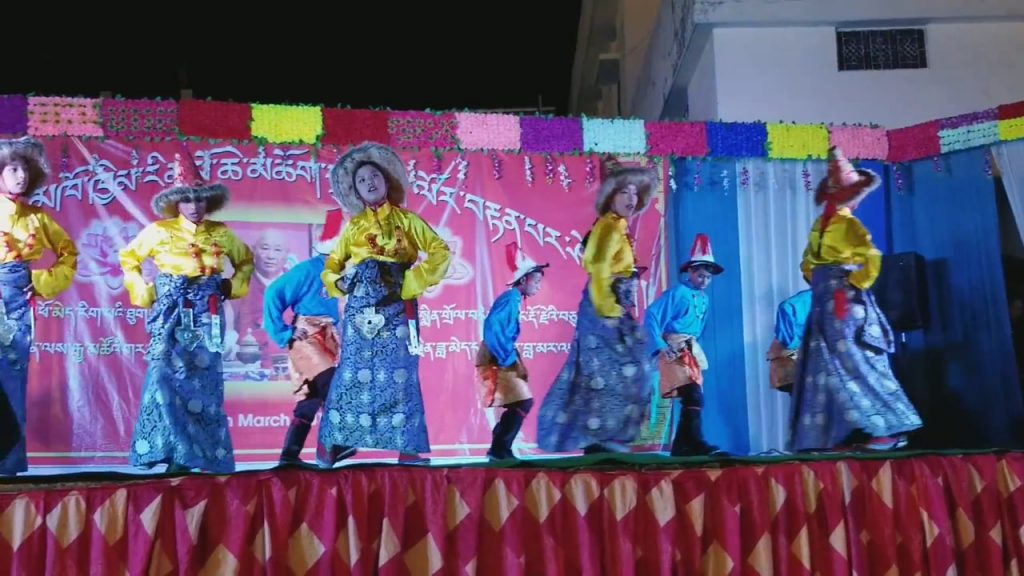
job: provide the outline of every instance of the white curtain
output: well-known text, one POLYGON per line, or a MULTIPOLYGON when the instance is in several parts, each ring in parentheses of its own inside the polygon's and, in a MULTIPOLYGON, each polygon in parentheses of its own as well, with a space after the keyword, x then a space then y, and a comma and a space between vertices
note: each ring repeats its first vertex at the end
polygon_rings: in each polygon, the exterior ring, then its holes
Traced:
POLYGON ((742 302, 746 365, 747 407, 751 453, 783 449, 786 445, 789 413, 789 395, 769 388, 768 367, 765 355, 774 337, 774 322, 778 305, 785 299, 806 287, 798 268, 809 231, 817 214, 813 201, 813 187, 826 175, 827 165, 824 161, 783 161, 763 159, 749 159, 736 162, 738 196, 742 302), (809 182, 812 192, 807 192, 805 181, 809 182))
POLYGON ((990 147, 1000 172, 1010 206, 1023 243, 1024 241, 1024 139, 995 145, 990 147))

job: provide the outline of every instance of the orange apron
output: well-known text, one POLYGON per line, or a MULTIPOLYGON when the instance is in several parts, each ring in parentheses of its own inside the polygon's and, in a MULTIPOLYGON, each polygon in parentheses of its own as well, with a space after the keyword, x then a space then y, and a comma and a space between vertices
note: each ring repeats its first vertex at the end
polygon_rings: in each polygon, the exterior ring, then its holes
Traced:
POLYGON ((511 367, 503 368, 498 366, 485 344, 481 341, 476 360, 476 366, 479 378, 478 392, 482 408, 497 407, 532 398, 528 383, 528 373, 517 350, 516 354, 517 360, 511 367))
POLYGON ((679 395, 679 389, 688 384, 694 384, 703 385, 703 371, 708 368, 706 356, 696 339, 691 336, 679 334, 667 334, 663 337, 670 348, 678 356, 672 361, 659 360, 659 377, 661 396, 665 398, 671 398, 679 395))
POLYGON ((291 342, 288 355, 291 380, 297 393, 305 387, 305 383, 311 380, 323 371, 337 366, 340 355, 340 340, 332 318, 322 316, 299 316, 296 322, 296 328, 304 328, 310 335, 304 340, 291 342))

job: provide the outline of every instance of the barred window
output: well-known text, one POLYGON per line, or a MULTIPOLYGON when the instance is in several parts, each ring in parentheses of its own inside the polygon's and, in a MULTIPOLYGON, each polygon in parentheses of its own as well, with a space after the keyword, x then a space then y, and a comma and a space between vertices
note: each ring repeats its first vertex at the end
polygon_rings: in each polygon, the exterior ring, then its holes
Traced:
POLYGON ((898 29, 846 30, 836 30, 838 63, 839 71, 913 69, 927 68, 924 29, 916 28, 898 29))

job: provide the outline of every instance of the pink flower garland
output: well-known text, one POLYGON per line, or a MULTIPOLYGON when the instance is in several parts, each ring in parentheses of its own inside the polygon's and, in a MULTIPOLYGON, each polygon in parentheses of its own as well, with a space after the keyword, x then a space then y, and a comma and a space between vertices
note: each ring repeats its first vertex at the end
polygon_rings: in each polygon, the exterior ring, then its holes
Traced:
POLYGON ((33 136, 87 136, 100 137, 104 136, 100 110, 100 100, 84 98, 32 97, 28 101, 28 133, 33 136))
POLYGON ((520 149, 521 130, 518 117, 512 115, 504 114, 455 113, 455 119, 457 123, 456 134, 461 148, 468 150, 516 150, 520 149))
POLYGON ((885 160, 888 155, 889 147, 886 129, 856 126, 831 126, 830 131, 830 144, 841 149, 847 157, 857 159, 885 160))

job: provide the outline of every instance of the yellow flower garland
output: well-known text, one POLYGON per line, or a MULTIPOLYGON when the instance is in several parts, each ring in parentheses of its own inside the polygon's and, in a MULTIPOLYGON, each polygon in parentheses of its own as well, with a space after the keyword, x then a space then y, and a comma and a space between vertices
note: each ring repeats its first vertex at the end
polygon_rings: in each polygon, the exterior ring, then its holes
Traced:
POLYGON ((821 125, 767 124, 768 144, 768 157, 774 159, 796 159, 801 160, 813 158, 821 159, 826 157, 829 145, 829 134, 827 126, 821 125))
POLYGON ((1008 141, 1020 139, 1024 139, 1024 118, 1014 118, 1016 119, 1002 120, 998 121, 998 136, 1001 141, 1008 141))
POLYGON ((316 143, 323 132, 323 121, 322 112, 319 107, 308 106, 270 105, 252 104, 251 130, 253 137, 264 139, 273 143, 299 143, 312 144, 316 143))

